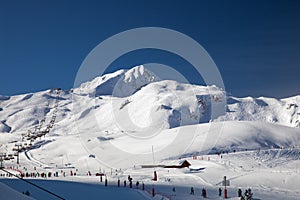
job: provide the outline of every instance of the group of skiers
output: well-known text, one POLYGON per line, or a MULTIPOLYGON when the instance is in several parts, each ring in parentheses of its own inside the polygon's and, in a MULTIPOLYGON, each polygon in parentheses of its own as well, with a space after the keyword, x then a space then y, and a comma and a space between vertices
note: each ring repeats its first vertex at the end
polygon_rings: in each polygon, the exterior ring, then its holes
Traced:
POLYGON ((240 189, 238 189, 238 198, 239 196, 241 200, 252 200, 253 193, 252 192, 250 188, 248 189, 246 189, 244 193, 244 197, 242 194, 242 190, 240 189))
MULTIPOLYGON (((34 178, 39 177, 44 178, 51 177, 52 173, 50 171, 47 175, 47 173, 31 172, 32 173, 27 172, 25 173, 20 173, 18 176, 21 178, 34 178)), ((0 174, 1 178, 2 176, 5 177, 12 177, 13 175, 8 173, 6 174, 0 174)), ((56 174, 53 175, 56 176, 56 174)))
MULTIPOLYGON (((32 172, 20 173, 20 177, 23 178, 40 178, 38 177, 45 178, 51 178, 53 176, 55 177, 59 177, 59 172, 55 171, 57 172, 41 172, 43 173, 36 172, 32 172)), ((76 174, 71 171, 70 176, 75 176, 76 174)), ((64 173, 63 171, 62 174, 65 178, 66 174, 65 171, 64 173)))
MULTIPOLYGON (((133 186, 133 180, 131 176, 129 174, 128 177, 129 187, 132 188, 133 186)), ((139 189, 139 185, 140 185, 139 181, 136 181, 136 185, 135 183, 136 187, 136 189, 139 189)), ((126 180, 124 180, 123 185, 124 183, 124 187, 126 187, 126 180)), ((118 178, 118 188, 120 185, 120 181, 118 178)), ((144 191, 144 183, 142 183, 142 188, 144 191)))
MULTIPOLYGON (((133 181, 132 177, 129 176, 131 175, 128 175, 129 187, 132 188, 132 181, 133 181)), ((140 185, 139 181, 136 181, 136 185, 135 183, 136 187, 136 189, 139 189, 139 185, 140 185)), ((124 180, 124 187, 126 187, 126 180, 124 180)), ((143 182, 142 184, 142 188, 144 191, 144 187, 145 187, 143 182)))
POLYGON ((26 192, 23 192, 21 193, 27 196, 30 196, 30 193, 27 189, 26 192))
MULTIPOLYGON (((201 196, 205 198, 207 198, 207 196, 206 189, 204 188, 202 188, 202 191, 201 196)), ((194 195, 195 191, 194 193, 194 187, 191 187, 191 191, 190 194, 193 195, 194 195)), ((175 190, 175 188, 173 188, 173 193, 175 190)))
MULTIPOLYGON (((25 172, 27 173, 21 173, 21 178, 26 177, 41 177, 45 178, 53 176, 58 177, 59 175, 59 173, 58 172, 50 173, 52 172, 44 173, 45 172, 41 173, 35 172, 31 173, 25 172)), ((239 188, 237 192, 238 193, 238 197, 240 197, 240 200, 252 200, 253 193, 252 192, 250 188, 245 190, 244 195, 241 189, 239 188)), ((129 174, 128 176, 128 180, 130 189, 131 188, 133 188, 133 180, 131 176, 129 174)), ((207 193, 205 188, 202 188, 201 192, 201 196, 204 198, 207 198, 207 193)), ((194 187, 191 187, 190 190, 190 194, 193 195, 195 194, 195 190, 194 187)), ((222 189, 220 188, 218 188, 218 196, 221 197, 222 195, 222 189)), ((73 173, 72 169, 70 172, 70 176, 76 176, 76 172, 73 173)), ((139 181, 136 181, 136 188, 139 189, 139 181)), ((61 171, 62 175, 65 176, 67 175, 65 173, 62 169, 61 171)), ((142 188, 144 191, 145 186, 143 182, 142 184, 142 188)), ((91 176, 91 172, 89 170, 87 174, 89 176, 91 176)), ((175 187, 173 187, 171 191, 176 192, 175 187)), ((105 186, 107 186, 107 179, 105 179, 105 186)), ((118 188, 120 185, 120 181, 118 178, 118 188)), ((126 180, 124 180, 124 187, 126 187, 126 180)), ((100 176, 100 182, 102 182, 102 176, 100 176)), ((1 174, 1 176, 5 176, 5 174, 1 174)))
MULTIPOLYGON (((252 200, 253 193, 252 192, 250 188, 245 190, 244 195, 243 197, 242 192, 242 191, 239 187, 238 192, 238 198, 239 196, 241 200, 252 200)), ((207 195, 205 187, 204 189, 203 187, 201 195, 203 198, 207 198, 207 195)), ((190 192, 191 195, 194 195, 195 193, 194 187, 191 187, 190 192)), ((218 192, 219 197, 223 196, 222 195, 222 189, 220 188, 219 187, 218 192)), ((175 187, 172 188, 173 192, 175 192, 175 187)))

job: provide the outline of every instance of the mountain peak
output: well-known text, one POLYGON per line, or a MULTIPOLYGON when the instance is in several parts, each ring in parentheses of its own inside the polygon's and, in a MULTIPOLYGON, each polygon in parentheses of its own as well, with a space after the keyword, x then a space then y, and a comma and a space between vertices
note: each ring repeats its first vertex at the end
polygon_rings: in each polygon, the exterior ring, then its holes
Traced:
POLYGON ((161 80, 155 74, 148 70, 142 65, 131 68, 131 69, 127 70, 119 70, 113 73, 107 74, 103 76, 97 77, 91 81, 81 84, 81 86, 74 90, 78 93, 85 94, 92 94, 96 96, 107 95, 111 95, 117 97, 123 97, 130 96, 142 87, 152 82, 155 82, 161 80))

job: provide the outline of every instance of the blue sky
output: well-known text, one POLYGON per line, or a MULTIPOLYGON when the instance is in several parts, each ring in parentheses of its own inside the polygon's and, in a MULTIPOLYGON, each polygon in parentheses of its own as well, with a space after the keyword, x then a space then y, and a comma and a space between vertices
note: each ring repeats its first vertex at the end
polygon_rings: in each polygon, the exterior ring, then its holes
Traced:
MULTIPOLYGON (((0 0, 0 95, 11 95, 32 92, 57 87, 67 89, 72 88, 77 71, 87 54, 102 41, 115 34, 132 28, 154 26, 177 30, 193 38, 206 49, 217 65, 220 71, 228 93, 235 96, 268 96, 280 98, 300 94, 300 36, 300 1, 207 1, 171 1, 167 0, 137 1, 132 0, 122 1, 32 1, 0 0)), ((179 70, 185 68, 181 72, 188 77, 191 83, 201 83, 200 77, 192 77, 193 71, 189 64, 173 55, 159 51, 150 50, 133 52, 118 58, 107 71, 113 71, 119 68, 129 67, 148 62, 156 62, 173 66, 179 70)))

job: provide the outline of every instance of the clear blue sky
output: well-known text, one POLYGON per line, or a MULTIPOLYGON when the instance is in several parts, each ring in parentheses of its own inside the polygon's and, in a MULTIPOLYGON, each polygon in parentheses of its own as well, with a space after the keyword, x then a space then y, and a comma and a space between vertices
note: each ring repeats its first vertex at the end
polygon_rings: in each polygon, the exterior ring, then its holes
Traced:
MULTIPOLYGON (((5 0, 0 0, 0 94, 9 95, 32 92, 55 87, 67 89, 72 88, 77 71, 83 60, 92 49, 102 41, 115 34, 133 28, 150 26, 170 28, 181 32, 191 37, 200 43, 208 52, 217 64, 223 78, 227 92, 235 96, 261 96, 284 97, 300 94, 300 1, 224 1, 182 1, 166 0, 136 1, 132 0, 122 1, 71 1, 55 0, 47 1, 29 0, 25 1, 5 0)), ((121 57, 110 67, 111 71, 124 66, 130 67, 139 64, 150 62, 157 62, 175 66, 188 64, 172 55, 157 51, 137 51, 121 57)), ((191 82, 197 83, 198 80, 191 78, 191 82)), ((187 77, 189 72, 185 72, 187 77)))

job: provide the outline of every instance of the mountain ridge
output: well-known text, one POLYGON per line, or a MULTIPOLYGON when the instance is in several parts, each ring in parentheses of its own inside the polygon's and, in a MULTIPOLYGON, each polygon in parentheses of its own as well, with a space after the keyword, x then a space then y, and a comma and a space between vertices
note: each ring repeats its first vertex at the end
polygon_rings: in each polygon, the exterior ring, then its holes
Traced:
POLYGON ((144 126, 157 123, 166 128, 172 128, 184 125, 189 125, 201 123, 206 123, 210 121, 261 121, 293 127, 300 127, 300 95, 294 97, 279 99, 263 97, 255 98, 249 97, 241 98, 228 96, 227 98, 225 92, 214 86, 201 86, 186 84, 182 84, 175 81, 165 80, 160 80, 159 77, 149 71, 142 66, 138 66, 129 70, 119 70, 113 73, 98 77, 88 82, 81 84, 81 86, 67 91, 61 91, 60 96, 56 96, 55 89, 21 95, 11 96, 1 96, 0 101, 0 116, 1 120, 0 131, 4 133, 11 133, 19 131, 26 131, 27 128, 37 125, 46 115, 50 115, 53 111, 51 111, 55 101, 59 102, 58 108, 59 112, 57 118, 64 121, 66 116, 76 121, 94 113, 99 120, 111 125, 113 124, 113 119, 107 120, 109 113, 113 114, 107 103, 115 99, 114 105, 118 111, 114 111, 116 115, 121 114, 125 108, 131 113, 130 120, 137 123, 137 126, 144 126), (212 116, 211 110, 213 105, 217 105, 223 106, 222 103, 227 106, 225 115, 221 115, 212 116), (150 123, 152 119, 151 114, 157 115, 157 120, 150 123), (103 92, 104 87, 109 87, 109 90, 103 92), (169 125, 162 125, 161 122, 166 123, 169 125), (106 118, 101 117, 103 114, 106 118), (220 102, 218 104, 217 97, 220 102))

